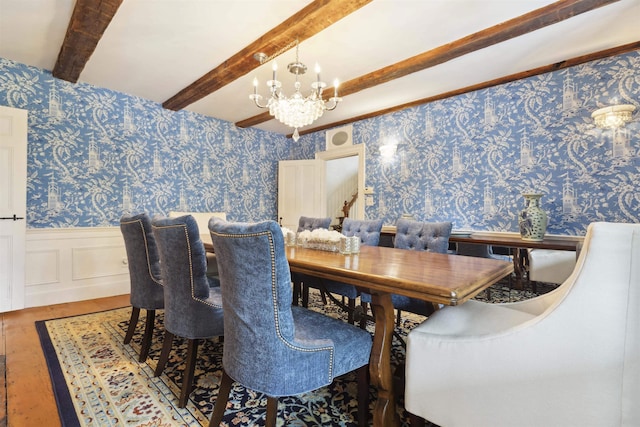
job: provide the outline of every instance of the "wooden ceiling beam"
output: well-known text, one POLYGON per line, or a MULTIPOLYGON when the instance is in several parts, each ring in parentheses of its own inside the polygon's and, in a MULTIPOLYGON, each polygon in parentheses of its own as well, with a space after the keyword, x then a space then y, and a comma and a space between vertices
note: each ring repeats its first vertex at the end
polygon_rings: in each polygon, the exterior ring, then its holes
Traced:
POLYGON ((80 75, 123 0, 77 0, 69 23, 65 37, 52 73, 53 76, 73 83, 77 82, 80 75))
POLYGON ((269 56, 274 54, 296 40, 300 42, 309 38, 341 19, 371 2, 373 0, 316 0, 268 32, 181 91, 164 102, 162 107, 173 110, 179 110, 199 100, 252 71, 262 65, 252 56, 257 53, 264 52, 269 56))
MULTIPOLYGON (((465 37, 364 75, 340 84, 340 96, 344 97, 361 91, 449 61, 462 56, 534 31, 620 0, 561 0, 528 13, 472 34, 465 37)), ((235 123, 235 125, 242 128, 256 125, 268 121, 274 118, 266 111, 258 115, 235 123)), ((333 93, 333 88, 327 88, 324 93, 333 93)))
MULTIPOLYGON (((526 71, 513 74, 451 91, 420 99, 407 103, 332 123, 298 132, 303 135, 320 131, 338 126, 383 115, 410 108, 470 92, 476 91, 543 74, 575 66, 596 60, 640 50, 640 41, 636 41, 631 43, 562 61, 526 71)), ((291 137, 292 133, 286 136, 291 137)))

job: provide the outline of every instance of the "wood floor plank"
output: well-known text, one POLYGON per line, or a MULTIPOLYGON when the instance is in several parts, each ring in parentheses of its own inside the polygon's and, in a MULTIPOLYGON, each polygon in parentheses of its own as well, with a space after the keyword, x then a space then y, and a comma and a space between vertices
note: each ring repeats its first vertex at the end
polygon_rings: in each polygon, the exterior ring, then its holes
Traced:
POLYGON ((2 323, 4 333, 6 356, 6 368, 7 426, 12 427, 30 427, 38 425, 53 427, 60 426, 57 408, 45 359, 35 327, 35 321, 78 315, 129 306, 129 295, 121 295, 113 297, 20 310, 3 314, 2 323))
POLYGON ((0 354, 0 427, 6 427, 7 423, 7 411, 6 388, 5 374, 6 370, 5 358, 4 354, 0 354))
POLYGON ((4 313, 0 313, 0 355, 5 355, 6 353, 5 335, 4 328, 4 313))

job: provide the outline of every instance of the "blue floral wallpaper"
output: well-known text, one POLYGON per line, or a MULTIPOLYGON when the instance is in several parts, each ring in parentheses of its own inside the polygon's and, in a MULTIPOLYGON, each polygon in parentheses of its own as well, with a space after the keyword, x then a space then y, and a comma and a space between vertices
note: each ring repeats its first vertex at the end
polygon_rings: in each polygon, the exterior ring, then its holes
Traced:
MULTIPOLYGON (((549 215, 548 233, 582 235, 591 221, 640 222, 640 51, 625 54, 426 104, 353 124, 354 143, 366 143, 366 185, 374 187, 374 204, 366 208, 367 218, 381 217, 390 226, 405 212, 421 220, 451 220, 457 229, 517 231, 517 214, 524 206, 523 192, 542 192, 542 206, 549 215), (598 108, 617 103, 636 105, 633 121, 618 131, 596 129, 590 114, 598 108), (381 156, 378 147, 397 142, 397 153, 389 159, 381 156)), ((185 111, 165 111, 158 103, 83 84, 72 84, 53 78, 49 72, 0 58, 0 104, 29 110, 28 195, 28 227, 83 227, 116 225, 122 212, 142 210, 165 214, 172 210, 226 211, 233 220, 250 221, 277 217, 277 164, 279 160, 312 158, 325 148, 325 131, 302 136, 296 144, 286 137, 253 129, 236 129, 233 124, 185 111)))
MULTIPOLYGON (((454 228, 518 232, 517 215, 524 207, 523 191, 543 193, 541 205, 549 216, 548 233, 583 235, 588 224, 593 221, 640 222, 640 51, 635 52, 601 60, 430 103, 391 114, 354 123, 353 132, 354 143, 366 143, 366 185, 375 187, 374 205, 366 208, 367 218, 382 217, 386 225, 393 225, 401 215, 407 213, 419 220, 452 221, 454 228), (603 130, 595 127, 591 114, 595 109, 617 103, 636 105, 632 121, 619 131, 603 130), (388 159, 381 157, 379 147, 393 142, 398 143, 396 155, 388 159)), ((313 135, 316 147, 324 147, 324 133, 313 135)))
POLYGON ((166 215, 170 211, 225 211, 232 220, 249 221, 277 218, 277 161, 291 157, 291 140, 283 136, 252 129, 238 129, 231 123, 184 111, 176 112, 164 109, 157 103, 81 83, 73 84, 52 77, 49 72, 0 58, 0 104, 29 110, 27 215, 29 228, 114 226, 124 212, 146 212, 166 215))

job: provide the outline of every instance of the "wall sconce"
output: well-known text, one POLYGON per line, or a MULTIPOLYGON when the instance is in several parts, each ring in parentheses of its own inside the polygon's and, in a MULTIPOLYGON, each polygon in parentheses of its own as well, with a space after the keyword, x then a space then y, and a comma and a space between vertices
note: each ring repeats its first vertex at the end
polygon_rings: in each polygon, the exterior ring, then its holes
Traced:
POLYGON ((601 108, 593 112, 591 116, 594 118, 595 124, 598 128, 607 129, 615 129, 624 126, 625 123, 631 121, 632 112, 635 110, 635 105, 625 104, 623 105, 617 105, 601 108))
POLYGON ((392 158, 395 154, 397 150, 397 144, 386 144, 379 147, 380 154, 382 158, 387 160, 392 158))

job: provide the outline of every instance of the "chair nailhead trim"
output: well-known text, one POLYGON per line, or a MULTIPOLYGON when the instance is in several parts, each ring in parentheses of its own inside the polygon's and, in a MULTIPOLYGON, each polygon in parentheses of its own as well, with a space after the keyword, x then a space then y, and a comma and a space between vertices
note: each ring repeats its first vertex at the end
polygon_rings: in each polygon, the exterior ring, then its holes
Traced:
POLYGON ((329 383, 333 382, 334 351, 333 347, 322 347, 315 349, 304 348, 291 344, 282 334, 279 322, 277 299, 277 275, 275 251, 275 245, 273 239, 273 235, 270 231, 266 231, 257 233, 233 234, 220 233, 211 231, 211 234, 227 238, 241 238, 266 236, 269 241, 269 248, 272 274, 271 275, 272 300, 274 316, 274 321, 276 325, 276 332, 279 339, 288 347, 296 351, 309 352, 329 351, 330 355, 329 366, 329 383))
POLYGON ((222 308, 222 306, 213 304, 209 301, 200 299, 195 296, 194 285, 193 266, 193 262, 191 246, 189 239, 188 232, 186 224, 176 224, 178 225, 154 227, 157 228, 178 228, 182 227, 184 231, 185 235, 185 240, 187 245, 189 261, 190 280, 191 296, 192 299, 199 302, 214 308, 222 308))

